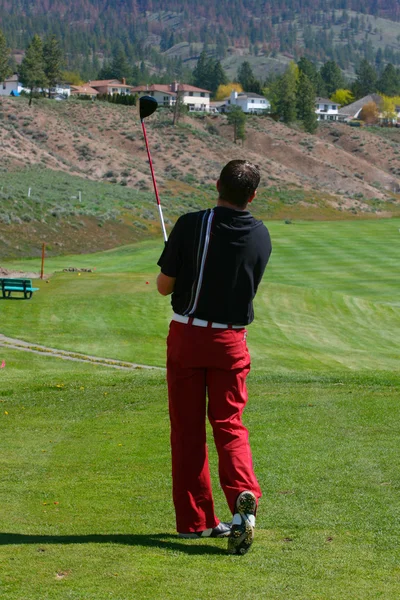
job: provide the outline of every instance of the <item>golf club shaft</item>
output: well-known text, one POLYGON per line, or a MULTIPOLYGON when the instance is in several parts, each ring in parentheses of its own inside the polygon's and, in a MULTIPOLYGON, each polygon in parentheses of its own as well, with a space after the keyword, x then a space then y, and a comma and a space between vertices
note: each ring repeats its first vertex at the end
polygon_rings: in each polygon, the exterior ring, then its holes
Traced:
POLYGON ((148 157, 151 173, 153 184, 155 194, 159 212, 162 229, 163 233, 164 241, 167 242, 167 235, 163 216, 160 199, 159 197, 157 185, 154 173, 153 165, 149 147, 148 142, 146 130, 143 118, 141 121, 143 133, 145 141, 148 157))

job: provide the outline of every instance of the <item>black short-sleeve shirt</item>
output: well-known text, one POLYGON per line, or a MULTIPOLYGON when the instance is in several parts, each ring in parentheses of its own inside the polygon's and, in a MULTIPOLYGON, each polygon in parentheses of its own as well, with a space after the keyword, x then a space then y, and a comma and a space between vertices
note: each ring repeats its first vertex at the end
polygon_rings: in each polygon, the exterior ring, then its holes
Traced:
POLYGON ((238 325, 247 325, 253 321, 254 315, 252 302, 271 254, 271 242, 269 232, 262 222, 254 218, 249 211, 244 211, 218 206, 214 208, 184 215, 179 218, 174 227, 158 263, 165 275, 176 278, 175 285, 171 301, 174 312, 210 321, 238 325))

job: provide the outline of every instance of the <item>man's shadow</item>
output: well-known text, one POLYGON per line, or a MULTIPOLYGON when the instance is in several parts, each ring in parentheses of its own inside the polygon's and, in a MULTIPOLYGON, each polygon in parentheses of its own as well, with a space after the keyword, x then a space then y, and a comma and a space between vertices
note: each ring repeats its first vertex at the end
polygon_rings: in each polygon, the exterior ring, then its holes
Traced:
POLYGON ((0 546, 5 545, 12 545, 29 544, 38 545, 40 550, 45 551, 40 547, 50 544, 60 544, 64 545, 93 543, 104 544, 111 543, 134 546, 151 547, 185 553, 191 555, 218 554, 226 554, 226 550, 210 545, 206 545, 200 540, 202 544, 192 544, 197 540, 190 540, 189 543, 184 543, 177 540, 176 536, 167 533, 131 535, 132 534, 97 534, 57 536, 53 535, 43 535, 12 533, 0 533, 0 546))

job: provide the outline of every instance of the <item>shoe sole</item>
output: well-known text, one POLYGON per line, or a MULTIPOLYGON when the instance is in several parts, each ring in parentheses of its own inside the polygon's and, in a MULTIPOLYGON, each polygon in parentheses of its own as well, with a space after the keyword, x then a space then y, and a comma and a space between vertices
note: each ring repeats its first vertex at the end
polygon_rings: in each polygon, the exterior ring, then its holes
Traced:
POLYGON ((233 525, 231 535, 228 541, 228 552, 231 554, 243 555, 247 553, 253 543, 254 537, 254 528, 249 521, 246 516, 250 514, 254 515, 255 513, 257 503, 254 494, 250 492, 242 492, 239 496, 236 503, 236 510, 240 515, 242 521, 240 525, 233 525))
POLYGON ((188 539, 194 539, 217 538, 224 538, 229 537, 231 533, 231 529, 230 528, 225 531, 221 533, 217 534, 213 533, 212 530, 205 530, 211 532, 207 535, 204 535, 204 532, 200 533, 196 532, 181 533, 177 533, 179 538, 188 539))

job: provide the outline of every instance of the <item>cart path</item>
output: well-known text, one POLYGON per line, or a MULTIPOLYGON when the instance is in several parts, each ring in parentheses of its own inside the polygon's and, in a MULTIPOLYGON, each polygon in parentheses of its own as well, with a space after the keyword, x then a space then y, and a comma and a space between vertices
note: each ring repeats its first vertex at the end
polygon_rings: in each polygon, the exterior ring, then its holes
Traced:
POLYGON ((109 367, 124 370, 144 369, 155 370, 166 370, 162 367, 145 365, 112 359, 97 357, 80 353, 52 348, 18 339, 8 337, 0 334, 0 347, 29 352, 45 356, 49 356, 66 360, 88 363, 99 366, 109 367))

